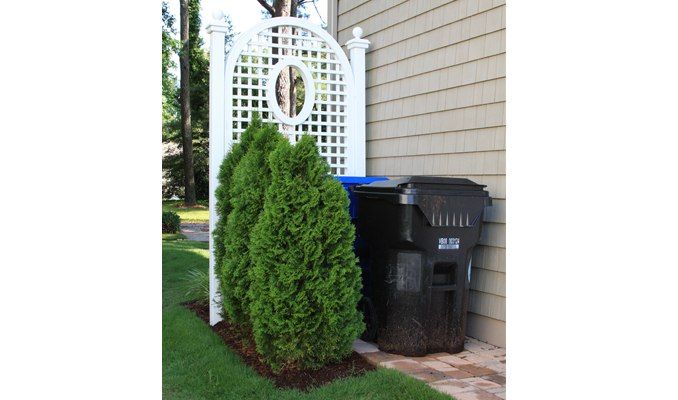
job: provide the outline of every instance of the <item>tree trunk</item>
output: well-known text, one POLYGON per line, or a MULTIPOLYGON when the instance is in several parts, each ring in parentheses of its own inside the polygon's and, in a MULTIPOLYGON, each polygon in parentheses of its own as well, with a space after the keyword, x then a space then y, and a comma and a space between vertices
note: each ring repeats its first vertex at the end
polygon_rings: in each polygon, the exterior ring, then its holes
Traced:
POLYGON ((194 175, 192 133, 191 126, 190 95, 190 82, 189 78, 190 66, 189 35, 188 10, 188 0, 180 0, 180 36, 182 47, 180 57, 180 92, 181 114, 181 130, 183 146, 184 177, 185 197, 184 201, 186 206, 192 206, 196 205, 195 179, 194 175))
MULTIPOLYGON (((289 100, 289 111, 288 115, 292 118, 296 116, 296 80, 294 72, 294 68, 290 66, 288 74, 289 74, 289 100)), ((291 0, 290 11, 290 16, 297 16, 297 0, 291 0)), ((293 27, 291 33, 294 34, 296 29, 293 27)), ((294 39, 290 39, 291 44, 294 44, 294 39)))
MULTIPOLYGON (((295 103, 290 97, 291 80, 290 79, 290 71, 281 71, 276 86, 276 97, 281 110, 285 111, 289 114, 290 107, 295 103)), ((280 17, 291 16, 293 0, 276 0, 273 5, 274 11, 273 17, 280 17)), ((288 35, 291 33, 289 27, 281 27, 278 33, 288 35)), ((280 38, 280 44, 287 45, 292 42, 286 38, 280 38)), ((289 53, 289 49, 281 49, 281 54, 285 55, 289 53)))

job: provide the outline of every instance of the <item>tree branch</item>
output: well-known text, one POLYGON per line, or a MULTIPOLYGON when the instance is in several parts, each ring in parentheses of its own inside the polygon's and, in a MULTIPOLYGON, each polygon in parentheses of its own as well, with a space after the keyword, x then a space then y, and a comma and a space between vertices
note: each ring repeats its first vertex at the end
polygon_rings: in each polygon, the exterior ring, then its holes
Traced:
POLYGON ((268 4, 265 0, 257 0, 260 5, 269 12, 272 17, 274 16, 275 12, 272 6, 268 4))

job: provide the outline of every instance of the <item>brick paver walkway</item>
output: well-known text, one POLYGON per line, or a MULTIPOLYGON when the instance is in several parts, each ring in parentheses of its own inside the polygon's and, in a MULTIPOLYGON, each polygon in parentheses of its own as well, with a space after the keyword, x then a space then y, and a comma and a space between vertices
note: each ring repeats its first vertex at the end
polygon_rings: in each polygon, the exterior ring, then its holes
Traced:
POLYGON ((185 235, 188 240, 207 242, 209 241, 209 227, 207 223, 181 223, 180 227, 181 233, 185 235))
POLYGON ((466 338, 465 351, 453 355, 446 353, 440 353, 430 354, 424 357, 409 357, 382 352, 374 344, 358 340, 354 344, 354 349, 370 362, 375 365, 398 370, 426 382, 435 389, 443 393, 448 394, 459 400, 493 400, 506 399, 505 385, 506 381, 506 350, 471 338, 466 338))

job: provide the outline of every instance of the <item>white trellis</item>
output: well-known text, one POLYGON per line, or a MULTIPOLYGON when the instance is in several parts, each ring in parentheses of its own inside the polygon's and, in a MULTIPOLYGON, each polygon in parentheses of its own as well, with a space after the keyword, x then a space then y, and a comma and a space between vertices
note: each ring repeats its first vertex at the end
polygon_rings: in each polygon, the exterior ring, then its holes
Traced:
POLYGON ((268 19, 238 37, 226 58, 224 49, 226 27, 223 21, 223 13, 215 12, 213 21, 207 28, 210 38, 210 162, 209 166, 210 256, 210 323, 214 325, 221 320, 218 307, 219 295, 214 263, 212 236, 216 223, 215 192, 220 164, 234 142, 238 141, 255 111, 267 122, 276 123, 293 144, 305 133, 315 136, 320 153, 327 161, 334 175, 365 176, 365 52, 370 42, 361 38, 363 30, 357 27, 353 30, 354 38, 345 43, 350 55, 350 62, 337 42, 325 30, 302 19, 289 17, 268 19), (290 117, 282 111, 276 99, 275 87, 278 76, 288 66, 296 67, 302 78, 305 90, 304 105, 296 116, 290 117))

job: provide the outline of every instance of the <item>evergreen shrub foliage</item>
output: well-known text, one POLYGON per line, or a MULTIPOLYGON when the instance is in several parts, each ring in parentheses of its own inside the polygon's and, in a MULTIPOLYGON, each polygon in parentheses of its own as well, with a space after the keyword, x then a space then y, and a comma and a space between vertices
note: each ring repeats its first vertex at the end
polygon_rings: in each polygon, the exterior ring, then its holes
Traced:
MULTIPOLYGON (((217 221, 213 232, 215 263, 217 271, 222 264, 225 251, 224 242, 224 233, 226 226, 228 216, 231 211, 230 195, 229 195, 232 177, 235 168, 245 154, 253 137, 253 133, 261 128, 262 122, 258 115, 255 113, 246 130, 241 133, 240 141, 232 145, 231 149, 222 162, 218 175, 218 185, 215 191, 217 221)), ((223 294, 223 284, 221 290, 223 294)))
POLYGON ((250 234, 258 219, 263 209, 265 194, 271 180, 271 170, 269 164, 269 156, 279 142, 286 140, 273 124, 263 124, 258 130, 254 131, 246 153, 235 168, 232 175, 229 194, 231 211, 228 216, 224 233, 224 241, 225 251, 223 260, 221 277, 222 285, 222 300, 226 313, 231 321, 240 324, 249 325, 249 313, 246 296, 250 285, 248 271, 252 265, 252 261, 249 250, 250 234))
POLYGON ((162 211, 162 233, 178 233, 180 229, 180 216, 176 212, 170 211, 162 211))
POLYGON ((356 306, 360 298, 361 274, 353 251, 354 231, 348 212, 348 198, 340 183, 329 174, 329 166, 318 153, 314 138, 305 135, 294 147, 286 141, 280 142, 270 158, 272 174, 271 183, 266 193, 264 209, 252 233, 250 248, 254 265, 250 270, 251 284, 248 295, 250 303, 250 316, 257 350, 275 371, 285 368, 316 368, 328 363, 339 360, 350 354, 352 343, 365 328, 356 306))

